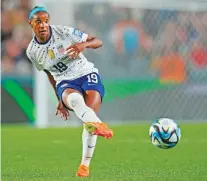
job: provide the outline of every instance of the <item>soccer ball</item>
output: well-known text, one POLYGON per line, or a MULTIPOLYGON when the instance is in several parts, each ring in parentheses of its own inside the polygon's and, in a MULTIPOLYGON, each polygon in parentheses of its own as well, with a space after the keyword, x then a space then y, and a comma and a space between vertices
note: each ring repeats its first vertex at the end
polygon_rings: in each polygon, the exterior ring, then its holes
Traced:
POLYGON ((171 119, 167 118, 161 118, 153 122, 149 130, 149 134, 151 139, 152 144, 159 148, 166 149, 172 148, 180 141, 181 137, 181 131, 177 123, 171 119))

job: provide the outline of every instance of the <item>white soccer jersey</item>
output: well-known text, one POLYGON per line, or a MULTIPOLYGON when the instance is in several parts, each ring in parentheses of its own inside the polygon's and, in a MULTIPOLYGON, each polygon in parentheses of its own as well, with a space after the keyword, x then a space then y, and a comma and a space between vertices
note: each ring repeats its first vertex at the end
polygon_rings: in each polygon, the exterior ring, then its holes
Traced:
POLYGON ((52 74, 54 78, 58 83, 63 80, 73 80, 80 77, 93 72, 98 72, 93 63, 89 62, 84 55, 80 53, 78 58, 74 60, 69 58, 65 51, 70 45, 79 42, 85 42, 88 36, 88 35, 75 29, 64 26, 58 25, 50 25, 51 36, 48 42, 41 44, 37 42, 36 37, 34 37, 28 46, 27 51, 27 55, 29 58, 39 71, 46 69, 52 74))

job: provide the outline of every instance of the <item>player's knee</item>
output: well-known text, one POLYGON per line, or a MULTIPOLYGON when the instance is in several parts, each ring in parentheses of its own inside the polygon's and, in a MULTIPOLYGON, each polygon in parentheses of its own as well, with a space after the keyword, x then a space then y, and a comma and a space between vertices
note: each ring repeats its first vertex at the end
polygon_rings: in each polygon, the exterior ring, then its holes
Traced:
POLYGON ((83 97, 83 96, 78 93, 74 92, 75 93, 70 93, 67 98, 67 102, 71 109, 72 108, 74 110, 78 107, 86 105, 85 104, 83 97))

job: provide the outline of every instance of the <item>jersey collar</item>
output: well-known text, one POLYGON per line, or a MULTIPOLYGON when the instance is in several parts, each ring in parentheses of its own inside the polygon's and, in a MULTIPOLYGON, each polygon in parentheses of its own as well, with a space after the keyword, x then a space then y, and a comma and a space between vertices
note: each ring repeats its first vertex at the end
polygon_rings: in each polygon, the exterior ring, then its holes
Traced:
POLYGON ((49 26, 50 36, 48 40, 46 42, 42 43, 38 42, 38 41, 36 37, 35 35, 34 38, 34 39, 36 43, 43 45, 43 44, 47 44, 50 40, 52 36, 52 30, 51 26, 49 26))

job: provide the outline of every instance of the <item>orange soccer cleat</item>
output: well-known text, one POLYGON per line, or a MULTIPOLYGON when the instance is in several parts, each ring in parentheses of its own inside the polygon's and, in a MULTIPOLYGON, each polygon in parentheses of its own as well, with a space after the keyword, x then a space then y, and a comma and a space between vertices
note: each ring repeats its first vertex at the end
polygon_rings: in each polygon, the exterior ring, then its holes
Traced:
POLYGON ((106 124, 102 122, 87 122, 86 124, 85 122, 85 127, 87 131, 91 134, 101 136, 105 138, 109 139, 113 137, 113 132, 112 130, 108 128, 106 124))
POLYGON ((77 177, 88 177, 89 175, 89 167, 86 166, 81 164, 78 169, 77 173, 76 174, 77 177))

